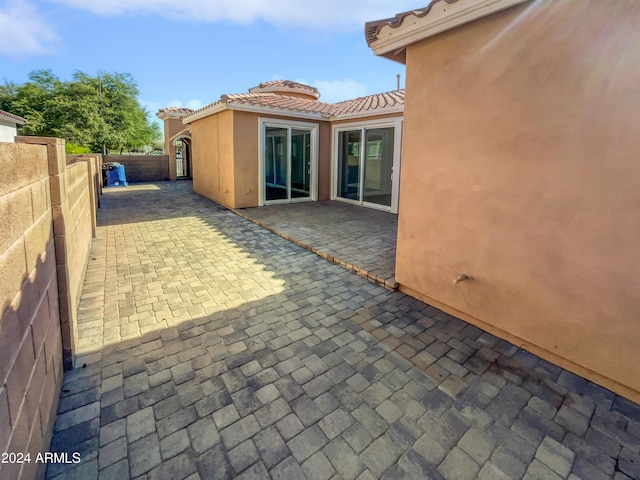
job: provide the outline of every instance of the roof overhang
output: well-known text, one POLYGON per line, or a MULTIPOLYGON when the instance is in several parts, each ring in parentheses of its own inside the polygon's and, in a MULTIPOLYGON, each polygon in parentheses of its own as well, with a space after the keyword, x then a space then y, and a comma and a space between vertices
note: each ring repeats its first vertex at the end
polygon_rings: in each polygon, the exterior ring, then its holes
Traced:
POLYGON ((24 125, 27 121, 26 119, 17 115, 7 112, 3 110, 0 110, 0 119, 13 123, 17 125, 24 125))
POLYGON ((219 100, 183 117, 182 122, 186 125, 207 117, 227 110, 248 112, 263 115, 269 115, 299 119, 322 121, 336 121, 348 119, 366 118, 402 114, 404 110, 404 90, 398 90, 331 104, 304 101, 284 95, 280 96, 271 94, 258 93, 254 96, 238 94, 234 95, 223 94, 219 100))
POLYGON ((189 114, 188 112, 184 111, 181 112, 177 111, 171 111, 161 110, 156 113, 157 117, 162 120, 171 119, 180 119, 184 117, 189 114))
POLYGON ((261 114, 268 114, 280 116, 304 119, 323 120, 329 120, 329 117, 320 113, 291 110, 262 106, 230 102, 229 103, 221 102, 204 108, 191 115, 183 118, 183 123, 188 124, 211 115, 213 115, 225 110, 230 110, 251 112, 261 114))
POLYGON ((405 52, 407 46, 414 43, 513 6, 524 3, 530 0, 434 0, 425 8, 399 14, 394 18, 366 23, 365 32, 370 47, 376 55, 384 56, 390 59, 405 63, 405 52))
POLYGON ((189 124, 195 121, 203 118, 220 112, 227 109, 227 105, 226 101, 219 101, 204 107, 189 115, 183 117, 182 120, 183 124, 189 124))
POLYGON ((369 109, 364 111, 360 111, 345 113, 343 113, 329 117, 329 120, 334 121, 372 117, 387 115, 402 115, 404 111, 404 104, 399 104, 381 108, 369 109))
POLYGON ((218 103, 202 110, 183 118, 183 123, 188 124, 211 115, 213 115, 225 110, 243 111, 252 113, 274 115, 284 117, 321 121, 332 121, 363 118, 386 115, 396 114, 402 114, 404 110, 404 104, 396 105, 389 107, 371 109, 364 111, 351 112, 334 115, 330 115, 316 112, 307 112, 262 106, 241 104, 237 103, 218 103))
POLYGON ((318 120, 327 120, 329 119, 328 115, 317 112, 302 111, 285 109, 283 108, 277 108, 265 106, 249 105, 238 103, 231 103, 226 106, 231 110, 251 112, 262 114, 269 114, 294 118, 318 120))

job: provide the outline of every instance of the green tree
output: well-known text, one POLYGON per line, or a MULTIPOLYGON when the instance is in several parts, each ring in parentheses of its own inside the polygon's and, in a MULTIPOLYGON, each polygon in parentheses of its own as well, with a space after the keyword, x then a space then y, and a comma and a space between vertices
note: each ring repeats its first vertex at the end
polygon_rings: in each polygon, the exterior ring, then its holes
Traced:
POLYGON ((77 146, 96 152, 115 150, 135 150, 154 143, 161 137, 160 128, 156 122, 149 122, 149 115, 137 99, 139 92, 135 81, 130 74, 101 72, 95 77, 80 71, 76 72, 70 81, 61 81, 49 70, 38 70, 29 74, 29 81, 22 85, 5 82, 0 88, 0 108, 26 118, 27 122, 20 130, 21 134, 60 137, 77 146))

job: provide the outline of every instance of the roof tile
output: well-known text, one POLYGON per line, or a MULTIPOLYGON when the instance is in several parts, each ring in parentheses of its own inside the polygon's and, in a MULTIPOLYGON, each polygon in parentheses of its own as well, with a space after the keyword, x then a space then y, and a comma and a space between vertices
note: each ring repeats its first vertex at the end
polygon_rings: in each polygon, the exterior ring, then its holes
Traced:
POLYGON ((178 107, 167 107, 159 110, 156 115, 159 117, 164 116, 176 118, 183 118, 188 115, 194 113, 194 110, 188 108, 178 107))
MULTIPOLYGON (((316 113, 326 116, 337 117, 361 113, 373 113, 378 110, 383 110, 393 107, 402 106, 404 102, 404 90, 398 90, 366 96, 333 104, 312 99, 288 95, 278 92, 265 91, 254 87, 247 93, 228 94, 222 95, 221 99, 195 111, 191 111, 185 117, 225 104, 229 106, 235 104, 270 108, 275 110, 311 113, 316 113)), ((284 81, 276 81, 272 82, 265 82, 259 85, 270 85, 279 84, 284 81)), ((290 82, 298 88, 301 84, 290 82)), ((178 107, 170 107, 171 110, 178 107)))
POLYGON ((25 124, 28 121, 24 118, 19 116, 3 110, 0 110, 0 118, 3 118, 8 120, 13 121, 18 124, 21 125, 25 124))
POLYGON ((273 80, 275 81, 262 82, 257 86, 249 89, 249 93, 257 93, 261 91, 268 92, 278 92, 282 93, 288 90, 295 91, 309 95, 317 99, 320 97, 319 91, 314 87, 289 80, 273 80))
POLYGON ((433 6, 438 2, 443 1, 450 5, 460 0, 431 0, 428 5, 422 8, 412 10, 399 13, 393 17, 374 21, 367 22, 365 25, 365 37, 368 45, 370 46, 374 41, 378 39, 378 35, 384 26, 388 26, 392 28, 396 28, 402 25, 403 21, 409 16, 412 15, 418 18, 428 15, 433 6))

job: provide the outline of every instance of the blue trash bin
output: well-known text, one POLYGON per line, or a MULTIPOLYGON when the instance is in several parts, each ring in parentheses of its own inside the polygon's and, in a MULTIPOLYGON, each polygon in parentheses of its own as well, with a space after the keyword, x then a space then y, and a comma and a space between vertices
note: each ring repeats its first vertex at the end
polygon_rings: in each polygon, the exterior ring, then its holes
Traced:
POLYGON ((124 165, 118 164, 113 163, 108 165, 107 174, 107 187, 123 187, 128 186, 126 179, 125 170, 124 165))

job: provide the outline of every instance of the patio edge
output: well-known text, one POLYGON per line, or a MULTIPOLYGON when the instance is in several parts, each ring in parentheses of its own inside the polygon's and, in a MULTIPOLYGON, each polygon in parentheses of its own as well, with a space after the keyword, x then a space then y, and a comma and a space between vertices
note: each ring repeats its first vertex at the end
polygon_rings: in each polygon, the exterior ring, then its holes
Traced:
POLYGON ((399 286, 394 278, 386 279, 359 266, 353 264, 320 249, 304 243, 289 236, 262 222, 251 217, 237 209, 230 208, 229 210, 240 217, 253 223, 282 238, 315 254, 330 262, 340 266, 388 290, 393 292, 398 290, 399 286))

